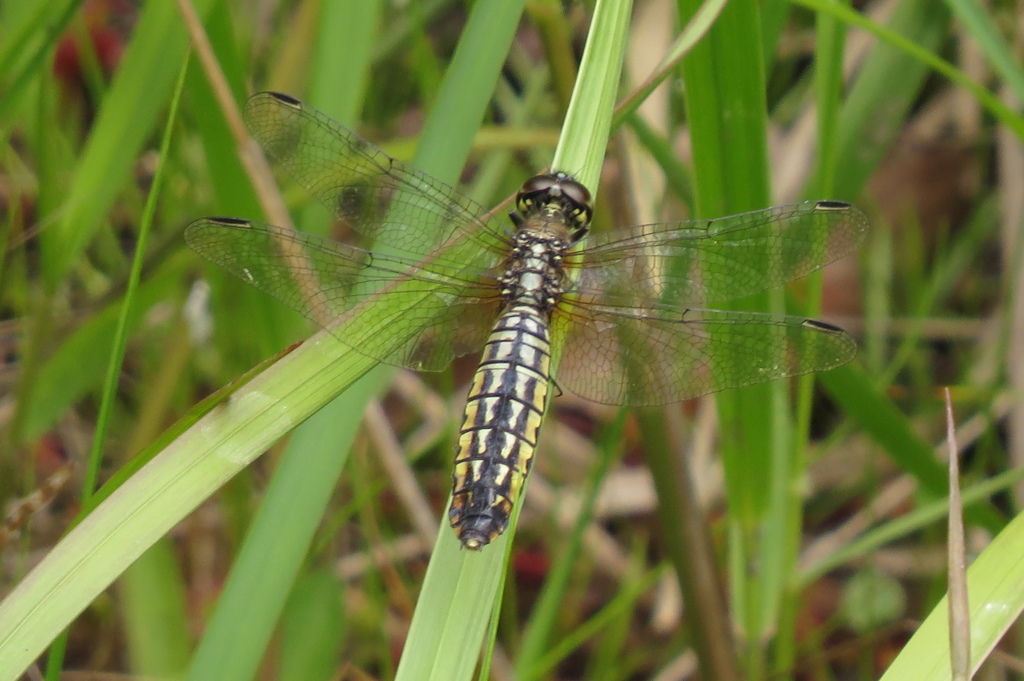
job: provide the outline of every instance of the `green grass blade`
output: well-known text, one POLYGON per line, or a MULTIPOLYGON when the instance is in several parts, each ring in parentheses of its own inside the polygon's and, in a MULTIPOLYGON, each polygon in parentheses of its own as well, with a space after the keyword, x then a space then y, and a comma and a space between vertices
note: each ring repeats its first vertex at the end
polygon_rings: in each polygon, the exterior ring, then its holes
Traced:
MULTIPOLYGON (((816 20, 817 33, 814 75, 818 139, 818 174, 810 179, 810 196, 834 196, 837 171, 837 135, 843 86, 843 59, 846 43, 846 27, 833 17, 818 16, 816 20)), ((781 673, 792 668, 796 657, 796 620, 801 597, 796 589, 788 588, 783 592, 773 668, 781 673)), ((796 433, 791 470, 798 476, 805 470, 813 402, 815 376, 804 376, 797 381, 796 414, 796 433)), ((785 530, 782 536, 784 549, 780 557, 782 574, 791 574, 795 567, 803 527, 803 507, 797 486, 791 486, 783 516, 785 530)), ((808 279, 808 299, 801 313, 814 317, 821 311, 823 273, 815 272, 808 279)))
MULTIPOLYGON (((695 47, 683 62, 687 89, 686 111, 694 153, 696 210, 700 218, 727 215, 770 205, 770 186, 768 177, 765 86, 757 2, 730 2, 702 43, 695 47)), ((778 534, 785 525, 769 521, 768 511, 782 512, 776 499, 788 483, 779 477, 789 474, 791 427, 786 416, 789 407, 784 384, 774 384, 729 391, 716 396, 720 421, 728 426, 723 429, 721 444, 730 514, 732 592, 736 631, 748 643, 747 674, 751 679, 759 676, 756 644, 772 626, 781 582, 781 557, 771 553, 785 547, 778 534), (747 567, 756 563, 761 567, 754 572, 747 567)), ((743 301, 743 309, 781 310, 781 297, 778 291, 743 301)), ((728 641, 729 631, 693 632, 697 635, 710 638, 701 664, 725 658, 709 653, 714 641, 728 641)), ((735 678, 735 670, 704 668, 704 673, 716 678, 735 678)), ((698 8, 695 3, 685 3, 687 16, 698 8)))
MULTIPOLYGON (((16 10, 21 12, 7 27, 0 48, 0 78, 5 85, 4 97, 0 97, 0 120, 7 120, 13 107, 18 104, 19 98, 32 78, 37 75, 47 56, 82 4, 84 0, 65 0, 54 2, 43 2, 26 4, 19 7, 7 6, 3 8, 4 14, 0 19, 9 19, 16 10)), ((0 127, 0 137, 8 133, 0 127)))
MULTIPOLYGON (((57 351, 44 362, 35 379, 35 385, 29 400, 20 407, 24 410, 23 438, 27 441, 35 441, 56 424, 69 407, 102 384, 106 359, 122 308, 119 301, 101 310, 68 337, 57 351)), ((136 301, 127 319, 129 330, 134 330, 140 322, 145 312, 160 302, 173 297, 171 273, 181 270, 183 260, 176 258, 157 271, 150 281, 142 283, 138 291, 136 301)))
POLYGON ((312 681, 316 679, 332 679, 336 674, 340 650, 345 640, 346 629, 344 600, 345 596, 344 584, 339 582, 335 574, 330 569, 319 569, 302 576, 293 589, 282 620, 278 678, 282 681, 312 681))
MULTIPOLYGON (((946 520, 949 510, 949 499, 940 499, 919 507, 898 518, 865 532, 836 551, 811 564, 803 566, 799 572, 794 573, 794 583, 804 587, 841 566, 854 564, 860 560, 868 559, 874 552, 885 546, 909 537, 931 526, 939 525, 946 520)), ((963 506, 981 505, 996 495, 1010 488, 1024 478, 1024 469, 1019 468, 1002 473, 966 488, 962 493, 963 506)))
MULTIPOLYGON (((888 40, 877 44, 866 59, 844 101, 838 125, 834 163, 843 171, 836 179, 837 194, 833 198, 853 200, 860 196, 868 179, 889 152, 901 124, 924 84, 928 72, 923 63, 888 40)), ((915 0, 898 4, 885 29, 887 35, 899 36, 900 40, 914 45, 915 51, 938 49, 949 33, 949 16, 942 6, 928 0, 915 0)), ((862 16, 848 8, 840 12, 836 3, 827 7, 815 7, 821 14, 831 16, 849 26, 851 17, 861 22, 866 21, 862 16)))
POLYGON ((703 37, 714 23, 726 4, 725 0, 705 0, 675 40, 668 52, 645 82, 617 106, 612 124, 612 130, 616 131, 623 122, 629 118, 654 90, 665 80, 675 73, 681 60, 703 37))
POLYGON ((174 542, 168 538, 162 538, 140 557, 124 574, 119 582, 119 593, 124 603, 123 629, 128 640, 132 668, 137 674, 160 678, 179 678, 188 661, 191 650, 192 638, 188 627, 187 592, 179 566, 174 542))
POLYGON ((617 97, 632 3, 624 1, 601 0, 596 5, 580 69, 552 163, 552 169, 570 172, 596 196, 597 188, 610 129, 613 107, 617 97))
POLYGON ((106 444, 106 437, 117 386, 123 365, 127 340, 129 320, 136 298, 141 277, 144 255, 146 251, 157 205, 157 199, 163 184, 166 160, 171 140, 171 135, 188 67, 187 57, 182 66, 172 99, 170 112, 161 144, 159 160, 143 214, 140 226, 126 292, 113 337, 111 352, 103 385, 101 402, 92 444, 89 455, 86 475, 83 485, 83 500, 87 501, 95 491, 103 452, 106 444))
POLYGON ((602 444, 599 458, 587 476, 587 484, 581 497, 580 512, 567 539, 560 547, 557 557, 550 570, 523 636, 516 662, 517 676, 523 681, 542 678, 552 670, 543 668, 540 660, 552 652, 552 640, 563 615, 564 603, 571 588, 574 571, 582 553, 584 534, 593 519, 593 512, 601 485, 612 465, 620 459, 627 411, 621 409, 618 418, 599 439, 602 444))
MULTIPOLYGON (((1020 548, 1024 545, 1024 515, 1019 515, 1006 526, 970 567, 967 574, 967 583, 970 605, 972 668, 975 672, 1015 622, 1024 608, 1024 591, 1019 587, 1024 581, 1024 557, 1020 548)), ((906 679, 917 681, 945 681, 950 679, 950 643, 948 623, 949 613, 947 599, 943 598, 934 608, 882 677, 882 681, 896 681, 906 679)))
MULTIPOLYGON (((149 462, 117 488, 78 525, 17 586, 0 605, 0 678, 10 678, 20 673, 58 633, 146 549, 267 448, 369 370, 375 362, 348 349, 327 332, 320 333, 234 391, 221 396, 217 406, 200 405, 186 422, 195 422, 168 443, 162 440, 154 456, 143 454, 149 462)), ((346 328, 353 343, 366 342, 375 332, 356 314, 346 328)))
MULTIPOLYGON (((431 560, 398 672, 398 679, 431 678, 447 681, 469 678, 476 666, 480 645, 491 622, 492 607, 501 582, 508 541, 514 527, 514 518, 509 530, 479 554, 459 550, 452 534, 444 527, 431 560)), ((581 172, 580 179, 595 187, 604 151, 616 90, 613 84, 618 82, 629 13, 628 3, 601 1, 596 8, 579 78, 560 142, 553 165, 581 172), (577 140, 574 145, 565 140, 577 140)))
POLYGON ((293 585, 300 571, 337 481, 348 459, 349 446, 360 425, 358 414, 379 381, 368 376, 325 406, 297 429, 279 463, 245 539, 189 668, 188 679, 249 679, 255 676, 293 585), (324 435, 337 436, 337 440, 324 439, 324 435))
POLYGON ((993 17, 991 8, 982 5, 974 0, 947 0, 946 3, 988 59, 990 64, 1006 86, 1011 90, 1018 101, 1024 101, 1024 72, 1021 68, 1020 61, 1011 48, 1002 37, 999 27, 993 17))

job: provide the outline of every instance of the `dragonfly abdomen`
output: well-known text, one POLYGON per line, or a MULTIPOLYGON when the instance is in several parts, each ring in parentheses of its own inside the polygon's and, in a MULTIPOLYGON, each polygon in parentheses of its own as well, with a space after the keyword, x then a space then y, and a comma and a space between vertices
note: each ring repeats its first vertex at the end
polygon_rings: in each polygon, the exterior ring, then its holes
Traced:
POLYGON ((506 529, 510 515, 531 466, 549 391, 550 373, 550 345, 547 319, 544 313, 527 304, 517 304, 506 310, 498 319, 487 342, 469 394, 458 441, 453 479, 453 495, 449 516, 450 523, 465 548, 477 550, 494 540, 506 529))

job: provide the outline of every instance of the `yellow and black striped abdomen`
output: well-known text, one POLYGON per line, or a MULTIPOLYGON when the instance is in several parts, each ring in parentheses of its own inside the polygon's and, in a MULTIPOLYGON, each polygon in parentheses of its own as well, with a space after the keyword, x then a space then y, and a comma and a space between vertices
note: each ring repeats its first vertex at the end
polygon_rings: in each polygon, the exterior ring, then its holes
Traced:
POLYGON ((500 316, 491 333, 470 390, 458 441, 453 478, 453 495, 449 516, 450 523, 465 548, 476 550, 491 542, 505 530, 514 504, 520 493, 535 453, 539 431, 549 392, 550 352, 548 322, 543 313, 529 305, 519 304, 511 307, 500 316))

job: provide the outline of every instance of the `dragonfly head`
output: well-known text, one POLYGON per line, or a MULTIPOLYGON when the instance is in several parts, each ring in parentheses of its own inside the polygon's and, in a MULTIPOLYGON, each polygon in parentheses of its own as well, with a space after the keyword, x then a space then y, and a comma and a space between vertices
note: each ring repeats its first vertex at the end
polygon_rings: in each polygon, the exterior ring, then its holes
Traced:
POLYGON ((521 219, 527 221, 533 218, 564 221, 571 231, 574 240, 581 238, 587 232, 593 213, 591 194, 587 188, 563 171, 535 176, 526 181, 516 196, 516 207, 521 219))

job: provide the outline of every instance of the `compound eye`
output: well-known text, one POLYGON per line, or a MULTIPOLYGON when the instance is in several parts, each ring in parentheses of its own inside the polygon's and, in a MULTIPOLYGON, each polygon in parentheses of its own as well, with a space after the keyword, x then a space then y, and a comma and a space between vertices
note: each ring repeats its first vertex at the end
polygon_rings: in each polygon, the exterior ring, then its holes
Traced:
POLYGON ((576 203, 589 209, 592 201, 591 195, 588 189, 583 185, 570 178, 566 177, 559 183, 564 194, 571 200, 576 203))
POLYGON ((546 174, 535 176, 527 180, 519 191, 519 195, 530 194, 550 189, 554 185, 559 183, 559 179, 555 175, 546 174))
POLYGON ((558 184, 558 178, 552 175, 546 174, 532 177, 525 182, 519 191, 516 196, 516 204, 517 210, 521 213, 527 213, 532 210, 536 204, 536 198, 543 193, 551 190, 551 188, 558 184))

